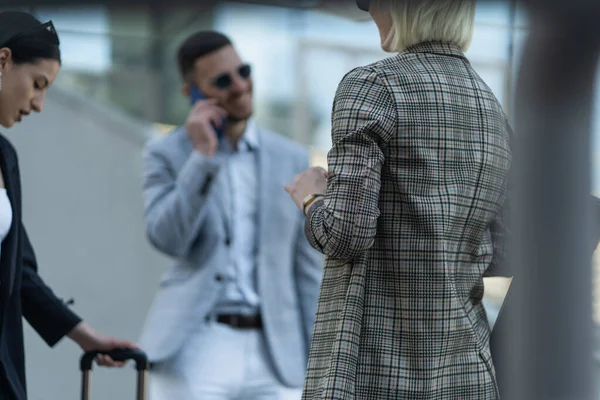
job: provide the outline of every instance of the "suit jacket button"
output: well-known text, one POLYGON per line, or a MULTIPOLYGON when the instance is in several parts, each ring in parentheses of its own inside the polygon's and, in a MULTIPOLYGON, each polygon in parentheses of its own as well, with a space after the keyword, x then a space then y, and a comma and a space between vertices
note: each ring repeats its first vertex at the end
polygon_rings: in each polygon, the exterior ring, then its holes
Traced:
POLYGON ((218 274, 215 276, 215 280, 219 282, 223 280, 223 279, 222 275, 218 274))
POLYGON ((231 239, 230 238, 226 238, 225 240, 225 244, 226 246, 230 246, 231 242, 231 239))

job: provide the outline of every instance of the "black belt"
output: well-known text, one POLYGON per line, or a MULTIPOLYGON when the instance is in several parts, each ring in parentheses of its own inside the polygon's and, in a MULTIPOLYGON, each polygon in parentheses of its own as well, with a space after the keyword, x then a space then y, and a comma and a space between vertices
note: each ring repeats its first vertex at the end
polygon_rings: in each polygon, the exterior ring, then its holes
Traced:
POLYGON ((226 324, 234 328, 245 329, 262 329, 262 320, 260 315, 237 315, 223 314, 216 317, 216 321, 220 323, 226 324))

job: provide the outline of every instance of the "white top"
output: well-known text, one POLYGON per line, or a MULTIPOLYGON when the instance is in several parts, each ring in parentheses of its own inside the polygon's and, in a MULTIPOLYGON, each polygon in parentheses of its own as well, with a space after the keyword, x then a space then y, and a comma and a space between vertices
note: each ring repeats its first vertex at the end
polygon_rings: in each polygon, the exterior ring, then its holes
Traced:
POLYGON ((4 239, 10 230, 12 224, 13 214, 11 205, 5 188, 0 188, 0 244, 4 239))
POLYGON ((13 214, 11 205, 5 188, 0 188, 0 242, 2 242, 7 235, 11 227, 13 214))

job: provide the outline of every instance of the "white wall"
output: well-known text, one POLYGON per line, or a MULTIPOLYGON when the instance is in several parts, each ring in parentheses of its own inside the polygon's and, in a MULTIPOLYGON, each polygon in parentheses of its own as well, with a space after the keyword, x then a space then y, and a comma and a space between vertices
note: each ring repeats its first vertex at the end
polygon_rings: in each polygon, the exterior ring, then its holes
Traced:
MULTIPOLYGON (((44 111, 10 130, 7 135, 18 150, 23 188, 23 217, 38 257, 40 273, 60 297, 76 299, 73 309, 97 329, 136 341, 156 288, 158 280, 168 261, 151 249, 145 237, 143 226, 143 206, 141 192, 141 147, 152 131, 148 124, 130 120, 116 112, 53 88, 49 93, 44 111)), ((50 349, 27 324, 26 333, 27 372, 30 399, 79 399, 80 377, 78 362, 81 353, 78 347, 67 338, 54 349, 50 349)), ((94 369, 92 387, 95 399, 134 399, 135 373, 131 365, 122 370, 94 369)))

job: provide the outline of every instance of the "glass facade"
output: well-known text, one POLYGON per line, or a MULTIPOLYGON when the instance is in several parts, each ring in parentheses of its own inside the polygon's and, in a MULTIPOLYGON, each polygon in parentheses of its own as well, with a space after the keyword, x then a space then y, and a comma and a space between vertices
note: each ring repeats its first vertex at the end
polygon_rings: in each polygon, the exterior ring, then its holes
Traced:
MULTIPOLYGON (((57 82, 60 86, 75 90, 122 110, 134 117, 165 124, 180 124, 188 112, 188 103, 180 93, 180 82, 175 63, 175 53, 178 43, 188 34, 196 30, 211 28, 223 31, 233 39, 242 57, 254 66, 256 115, 263 125, 305 144, 326 151, 329 145, 329 122, 332 100, 337 86, 344 74, 352 68, 389 56, 380 50, 377 29, 371 21, 351 21, 334 15, 308 10, 290 9, 222 1, 216 6, 195 9, 123 9, 113 10, 102 7, 70 8, 40 8, 33 10, 41 19, 53 19, 61 36, 64 62, 63 70, 57 82)), ((506 105, 510 94, 509 80, 514 62, 509 46, 524 37, 511 28, 511 8, 506 2, 494 3, 485 2, 478 6, 475 38, 468 55, 476 69, 492 88, 500 100, 506 105)))

